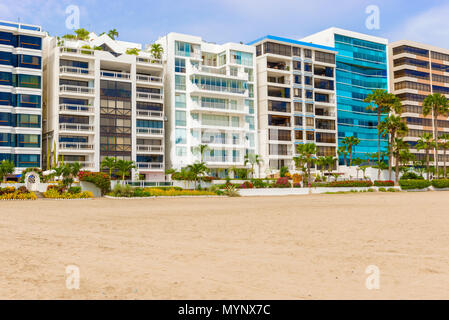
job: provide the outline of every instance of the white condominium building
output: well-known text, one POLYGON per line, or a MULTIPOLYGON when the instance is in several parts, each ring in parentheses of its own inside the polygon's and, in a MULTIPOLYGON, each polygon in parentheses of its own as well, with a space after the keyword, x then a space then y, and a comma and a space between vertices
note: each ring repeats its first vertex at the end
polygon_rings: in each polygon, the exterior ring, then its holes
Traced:
POLYGON ((45 103, 43 151, 45 155, 42 167, 47 168, 57 161, 67 163, 80 162, 85 170, 99 171, 102 160, 106 157, 135 161, 137 168, 133 173, 134 180, 136 171, 148 180, 161 181, 165 180, 163 84, 163 65, 162 60, 155 59, 150 53, 142 50, 140 44, 113 40, 106 34, 98 36, 91 32, 87 41, 73 40, 60 40, 51 36, 45 39, 44 71, 45 81, 45 103))
POLYGON ((335 83, 335 59, 336 51, 332 48, 269 35, 250 43, 256 48, 257 62, 258 109, 259 125, 259 151, 263 160, 262 173, 267 174, 278 172, 283 167, 288 167, 290 171, 296 170, 293 158, 296 154, 296 144, 315 143, 318 151, 316 156, 337 156, 336 98, 335 83))
POLYGON ((243 167, 245 154, 258 153, 256 132, 257 124, 255 54, 255 47, 234 43, 220 45, 204 41, 199 37, 175 33, 170 33, 156 42, 163 46, 166 57, 166 88, 165 103, 168 119, 166 132, 167 158, 167 167, 179 169, 202 159, 212 170, 212 175, 225 176, 229 167, 243 167), (208 145, 209 149, 202 155, 195 150, 198 145, 208 145))

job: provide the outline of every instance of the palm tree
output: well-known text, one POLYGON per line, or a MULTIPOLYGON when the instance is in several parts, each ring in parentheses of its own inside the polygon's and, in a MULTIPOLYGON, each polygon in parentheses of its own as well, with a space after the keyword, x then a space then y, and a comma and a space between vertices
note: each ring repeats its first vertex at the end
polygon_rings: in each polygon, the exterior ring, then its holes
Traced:
POLYGON ((119 160, 117 160, 115 165, 114 167, 119 175, 122 176, 122 181, 124 181, 126 176, 128 175, 133 168, 137 168, 136 167, 133 161, 119 160))
POLYGON ((400 116, 396 116, 392 114, 383 120, 378 126, 378 130, 380 131, 382 136, 389 135, 389 162, 388 166, 389 174, 389 180, 393 179, 392 178, 392 167, 394 146, 395 140, 397 136, 402 137, 408 132, 408 128, 405 122, 402 121, 400 116))
MULTIPOLYGON (((408 143, 404 142, 402 138, 396 137, 398 138, 395 138, 390 147, 392 154, 395 158, 395 165, 396 163, 395 170, 395 180, 397 184, 399 179, 399 174, 401 162, 401 160, 405 160, 404 159, 403 149, 408 151, 409 147, 408 143), (402 159, 401 156, 401 152, 402 154, 402 159)), ((391 173, 389 176, 389 180, 391 180, 391 173)))
POLYGON ((335 164, 338 159, 336 157, 332 156, 326 156, 325 159, 325 163, 327 166, 328 173, 331 174, 333 170, 335 164))
MULTIPOLYGON (((377 111, 378 123, 379 125, 381 122, 381 118, 382 114, 389 113, 394 110, 397 113, 401 113, 402 109, 402 106, 399 98, 383 89, 377 89, 371 92, 364 100, 364 102, 369 103, 367 110, 377 111)), ((378 129, 378 160, 380 163, 381 155, 381 133, 378 129)), ((381 167, 379 164, 378 175, 378 179, 380 179, 381 167)))
POLYGON ((338 152, 340 156, 343 155, 344 163, 345 166, 347 166, 347 159, 348 151, 346 146, 344 145, 343 145, 338 148, 338 152))
POLYGON ((101 164, 100 169, 103 170, 104 168, 108 168, 109 170, 109 176, 112 176, 112 172, 113 170, 116 166, 117 159, 114 157, 105 157, 101 162, 101 164))
POLYGON ((117 30, 115 28, 113 29, 108 32, 108 36, 113 40, 117 40, 115 39, 118 38, 119 34, 117 30))
POLYGON ((423 103, 423 115, 426 116, 430 113, 432 113, 433 129, 433 137, 435 145, 435 157, 434 155, 435 166, 437 174, 439 173, 438 166, 439 166, 438 155, 438 138, 439 140, 438 131, 438 116, 443 115, 447 117, 449 111, 449 107, 447 98, 439 93, 429 94, 424 100, 423 103))
POLYGON ((322 156, 320 157, 318 157, 315 161, 316 165, 319 166, 321 174, 322 174, 324 180, 324 173, 326 168, 327 162, 327 161, 326 157, 322 156))
MULTIPOLYGON (((310 180, 310 173, 311 167, 314 161, 313 157, 317 152, 317 146, 313 143, 308 143, 304 144, 299 144, 296 146, 297 152, 303 159, 307 165, 307 184, 309 184, 310 180)), ((294 159, 296 164, 297 160, 294 159)))
POLYGON ((434 145, 433 137, 432 134, 428 133, 424 133, 417 142, 416 146, 417 150, 425 150, 426 154, 426 164, 427 180, 430 180, 430 176, 429 161, 430 163, 429 155, 429 151, 434 145))
POLYGON ((441 149, 443 149, 444 173, 444 178, 448 177, 447 176, 447 164, 446 157, 447 151, 449 148, 449 134, 445 133, 440 136, 441 141, 442 140, 444 140, 444 142, 441 142, 440 145, 441 149))
POLYGON ((162 46, 159 44, 155 44, 157 43, 153 44, 152 44, 150 48, 150 52, 155 59, 160 60, 162 57, 163 51, 164 51, 162 46))
POLYGON ((198 154, 200 154, 200 162, 203 163, 203 157, 205 153, 211 150, 211 149, 208 145, 204 144, 200 144, 193 148, 193 153, 198 154))
POLYGON ((259 170, 259 172, 258 176, 260 177, 260 164, 264 162, 263 161, 260 156, 252 153, 248 153, 250 154, 246 154, 244 160, 245 158, 244 164, 245 166, 249 163, 251 166, 252 175, 254 176, 254 166, 257 165, 259 170))
POLYGON ((15 169, 14 163, 12 161, 6 160, 2 160, 0 164, 0 180, 3 180, 1 181, 6 182, 6 176, 10 174, 14 173, 15 169))
POLYGON ((352 166, 352 162, 353 148, 360 143, 360 139, 357 138, 353 136, 349 136, 344 138, 341 143, 344 145, 345 145, 350 157, 350 161, 349 166, 352 166))
POLYGON ((209 170, 205 164, 206 163, 201 162, 197 162, 193 164, 186 167, 190 172, 192 175, 193 179, 195 183, 195 190, 197 187, 197 182, 202 174, 207 173, 209 170))

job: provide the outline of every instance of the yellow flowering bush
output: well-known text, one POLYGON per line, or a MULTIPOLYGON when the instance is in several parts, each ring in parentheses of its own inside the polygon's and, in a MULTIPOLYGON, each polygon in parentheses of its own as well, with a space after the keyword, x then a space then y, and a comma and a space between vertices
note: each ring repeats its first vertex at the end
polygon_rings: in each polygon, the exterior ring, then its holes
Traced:
POLYGON ((35 200, 38 198, 37 197, 33 192, 29 192, 25 187, 21 187, 17 189, 13 187, 8 187, 4 188, 0 188, 0 200, 35 200))
POLYGON ((88 191, 77 193, 64 192, 60 193, 57 188, 50 188, 43 194, 45 198, 56 199, 85 199, 92 198, 94 197, 92 192, 88 191))
POLYGON ((142 190, 146 197, 147 196, 195 196, 214 195, 218 195, 214 192, 199 190, 178 190, 174 188, 165 189, 151 188, 146 188, 142 190))

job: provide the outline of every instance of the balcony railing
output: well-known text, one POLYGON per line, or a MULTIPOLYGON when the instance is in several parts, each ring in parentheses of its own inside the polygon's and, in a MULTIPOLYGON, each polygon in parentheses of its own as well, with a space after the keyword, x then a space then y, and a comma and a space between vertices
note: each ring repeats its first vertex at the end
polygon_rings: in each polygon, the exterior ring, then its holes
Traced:
POLYGON ((74 48, 64 47, 60 47, 60 51, 61 53, 76 54, 88 55, 93 56, 94 54, 94 50, 89 49, 85 49, 81 48, 82 49, 74 48))
POLYGON ((151 111, 141 110, 137 110, 137 117, 147 117, 158 118, 162 118, 163 116, 163 112, 161 111, 151 111))
POLYGON ((60 149, 77 150, 92 150, 94 149, 94 145, 93 144, 79 143, 75 143, 67 142, 65 143, 60 143, 59 146, 60 149))
POLYGON ((141 57, 137 57, 136 59, 137 63, 148 64, 153 64, 162 65, 162 61, 161 59, 147 58, 141 57))
POLYGON ((81 113, 92 113, 94 112, 94 108, 89 106, 81 105, 66 104, 62 104, 59 106, 59 110, 62 112, 81 113))
POLYGON ((137 134, 140 135, 163 135, 163 129, 149 128, 137 128, 137 134))
POLYGON ((325 111, 320 111, 316 110, 315 113, 316 116, 322 116, 331 117, 335 117, 336 115, 336 113, 335 112, 325 111))
POLYGON ((94 168, 95 165, 94 162, 77 161, 64 161, 64 164, 69 164, 78 163, 80 164, 82 168, 94 168))
POLYGON ((137 81, 142 82, 151 83, 155 83, 162 84, 163 80, 162 77, 151 76, 147 75, 139 75, 139 73, 136 77, 137 81))
POLYGON ((162 169, 164 168, 164 164, 162 163, 153 163, 147 162, 149 163, 142 162, 138 162, 137 165, 138 169, 162 169))
POLYGON ((225 87, 213 85, 205 84, 194 84, 198 89, 203 90, 219 92, 231 93, 240 94, 244 94, 246 93, 246 89, 239 88, 225 87))
POLYGON ((89 87, 85 87, 68 85, 60 85, 60 92, 72 93, 81 94, 94 94, 94 88, 89 87))
POLYGON ((163 152, 163 146, 151 145, 137 145, 137 152, 143 152, 147 153, 156 152, 163 152))
POLYGON ((64 123, 66 124, 60 124, 60 130, 63 131, 71 131, 88 132, 92 132, 94 131, 94 127, 92 125, 78 124, 70 124, 64 123))
POLYGON ((136 94, 136 98, 142 100, 148 101, 149 100, 156 100, 161 101, 163 98, 162 94, 147 93, 141 92, 137 92, 136 94))
POLYGON ((113 78, 116 79, 129 80, 130 78, 130 73, 124 72, 105 71, 104 71, 101 71, 101 77, 113 78))
POLYGON ((204 156, 204 160, 205 162, 214 163, 239 163, 243 162, 243 159, 239 157, 225 156, 214 156, 206 155, 204 156))
POLYGON ((245 110, 245 105, 241 104, 231 104, 215 102, 209 102, 204 101, 197 103, 192 104, 196 110, 197 109, 205 108, 206 109, 215 109, 221 111, 221 110, 226 111, 233 111, 244 112, 245 110))
POLYGON ((93 70, 91 70, 87 68, 74 67, 68 66, 61 66, 60 69, 60 73, 67 73, 85 76, 92 75, 93 75, 93 70))

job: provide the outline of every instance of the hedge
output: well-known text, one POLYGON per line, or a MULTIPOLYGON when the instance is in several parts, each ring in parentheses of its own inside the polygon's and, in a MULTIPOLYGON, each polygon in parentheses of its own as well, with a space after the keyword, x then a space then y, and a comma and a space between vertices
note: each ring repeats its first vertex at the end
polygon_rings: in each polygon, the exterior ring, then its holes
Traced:
POLYGON ((374 182, 374 186, 381 187, 390 186, 394 186, 394 181, 388 180, 385 181, 377 180, 375 181, 374 182))
POLYGON ((313 186, 322 187, 372 187, 373 185, 372 181, 368 180, 358 181, 347 180, 349 181, 335 181, 327 183, 320 183, 313 186))
POLYGON ((432 186, 435 188, 439 188, 437 189, 444 188, 449 188, 449 179, 435 179, 433 180, 432 181, 432 186))
POLYGON ((405 190, 418 189, 424 189, 428 188, 431 184, 430 181, 424 180, 400 180, 399 183, 401 187, 401 189, 405 190))

